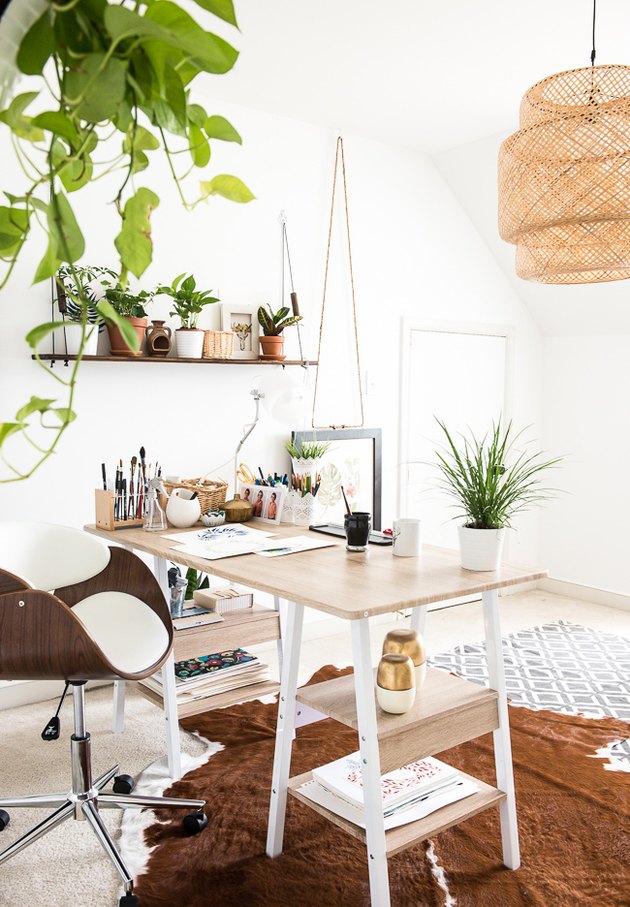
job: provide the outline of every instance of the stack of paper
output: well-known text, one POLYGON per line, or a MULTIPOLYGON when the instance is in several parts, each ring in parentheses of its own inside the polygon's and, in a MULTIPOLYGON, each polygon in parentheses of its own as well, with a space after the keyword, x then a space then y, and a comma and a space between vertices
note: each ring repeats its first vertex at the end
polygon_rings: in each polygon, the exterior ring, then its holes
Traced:
MULTIPOLYGON (((193 701, 266 681, 270 679, 268 666, 260 663, 259 658, 241 649, 235 649, 175 663, 176 694, 177 702, 182 703, 193 701)), ((147 688, 163 696, 163 685, 160 673, 141 681, 147 688)))
MULTIPOLYGON (((478 790, 478 786, 464 777, 455 769, 432 757, 428 757, 383 775, 381 779, 381 790, 385 830, 420 819, 442 807, 471 795, 478 790)), ((316 769, 312 772, 312 779, 298 788, 301 794, 361 827, 365 827, 364 798, 360 754, 357 752, 316 769)))

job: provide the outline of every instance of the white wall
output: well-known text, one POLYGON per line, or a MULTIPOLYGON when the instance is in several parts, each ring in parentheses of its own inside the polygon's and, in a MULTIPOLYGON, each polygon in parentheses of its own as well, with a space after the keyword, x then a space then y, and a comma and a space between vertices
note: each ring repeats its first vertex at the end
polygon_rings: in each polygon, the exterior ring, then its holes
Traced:
MULTIPOLYGON (((541 341, 536 327, 432 162, 422 155, 348 135, 346 142, 354 264, 364 371, 368 367, 374 392, 366 397, 365 425, 384 428, 384 526, 395 516, 398 422, 400 321, 403 315, 428 320, 513 324, 515 328, 514 416, 519 423, 538 423, 540 414, 541 341)), ((154 263, 141 281, 146 288, 191 269, 203 284, 219 289, 222 300, 252 305, 278 300, 280 263, 280 210, 287 212, 295 279, 304 316, 307 354, 315 354, 321 299, 330 186, 335 138, 331 131, 248 109, 208 103, 210 111, 228 116, 244 135, 244 147, 214 145, 211 172, 234 172, 244 179, 258 198, 246 207, 215 200, 190 214, 182 210, 162 168, 139 176, 136 184, 157 186, 163 201, 153 217, 154 263)), ((92 489, 99 483, 101 460, 111 464, 121 455, 126 463, 143 443, 151 460, 159 459, 168 474, 197 475, 228 460, 253 409, 249 393, 252 377, 265 371, 261 367, 84 363, 75 405, 80 417, 61 441, 56 457, 28 482, 0 486, 0 518, 31 516, 79 525, 93 518, 92 489)), ((42 244, 33 242, 0 299, 4 327, 0 335, 0 418, 8 420, 29 395, 55 396, 55 384, 32 363, 23 336, 32 325, 48 318, 47 286, 28 287, 42 244)), ((117 228, 111 205, 112 187, 104 182, 79 204, 89 228, 86 262, 114 263, 111 235, 117 228)), ((285 469, 281 443, 292 428, 310 425, 310 412, 305 412, 302 424, 278 424, 267 415, 241 454, 249 465, 285 469)), ((537 529, 533 521, 525 527, 512 556, 531 560, 537 557, 537 529)), ((334 364, 339 396, 351 381, 347 355, 334 364)), ((337 281, 333 312, 350 305, 346 285, 337 281)), ((205 310, 202 326, 217 324, 218 312, 205 310)), ((153 308, 154 317, 169 310, 164 296, 153 308)), ((16 172, 2 175, 13 191, 20 178, 16 172)), ((3 161, 12 157, 3 133, 0 154, 3 161)), ((294 335, 288 352, 297 350, 294 335)))
POLYGON ((628 355, 630 334, 613 336, 573 337, 548 337, 545 342, 545 403, 544 432, 547 448, 567 454, 567 461, 556 480, 567 491, 548 512, 542 524, 541 547, 552 577, 625 594, 630 592, 630 563, 628 555, 628 515, 630 511, 630 487, 627 478, 630 431, 627 414, 627 389, 630 385, 630 359, 628 355))

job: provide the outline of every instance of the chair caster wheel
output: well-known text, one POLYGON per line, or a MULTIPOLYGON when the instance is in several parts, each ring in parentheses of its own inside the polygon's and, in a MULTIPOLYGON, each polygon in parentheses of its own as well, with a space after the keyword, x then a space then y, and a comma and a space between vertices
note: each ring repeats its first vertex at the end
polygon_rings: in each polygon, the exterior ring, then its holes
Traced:
POLYGON ((135 781, 130 775, 124 774, 115 776, 113 787, 114 793, 126 794, 130 794, 133 790, 135 786, 135 781))
POLYGON ((119 907, 140 907, 140 902, 137 896, 131 893, 127 893, 121 897, 119 903, 119 907))
POLYGON ((191 836, 200 832, 208 825, 208 817, 202 812, 196 812, 185 816, 182 823, 185 834, 191 836))
POLYGON ((2 831, 9 825, 10 821, 10 817, 9 813, 2 809, 0 809, 0 831, 2 831))

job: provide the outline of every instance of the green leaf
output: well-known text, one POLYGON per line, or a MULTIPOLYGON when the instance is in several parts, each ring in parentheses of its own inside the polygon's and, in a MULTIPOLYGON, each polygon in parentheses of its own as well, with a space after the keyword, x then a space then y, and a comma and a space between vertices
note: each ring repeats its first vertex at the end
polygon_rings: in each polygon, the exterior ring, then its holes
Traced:
POLYGON ((17 66, 23 74, 34 75, 41 74, 46 63, 54 48, 54 37, 50 10, 46 9, 39 19, 30 27, 24 36, 19 47, 16 59, 17 66))
POLYGON ((14 423, 4 422, 0 424, 0 448, 4 444, 5 440, 11 435, 23 430, 26 426, 24 423, 14 423))
POLYGON ((163 83, 160 96, 153 99, 153 108, 156 121, 159 126, 175 135, 186 136, 187 119, 186 100, 184 87, 180 78, 174 67, 169 63, 165 63, 163 83))
POLYGON ((150 263, 152 258, 152 245, 150 225, 151 212, 159 205, 159 197, 148 188, 144 187, 139 189, 125 204, 122 228, 115 240, 115 246, 120 256, 122 267, 139 278, 150 263))
POLYGON ((37 350, 40 343, 50 334, 54 331, 64 327, 64 322, 49 322, 38 325, 29 332, 26 336, 26 341, 33 350, 37 350))
POLYGON ((37 115, 32 120, 32 124, 68 140, 74 146, 78 146, 79 142, 79 135, 75 126, 68 116, 61 111, 48 111, 37 115))
POLYGON ((16 251, 23 239, 28 229, 29 223, 28 213, 24 209, 11 208, 4 206, 0 206, 0 256, 9 257, 16 251))
POLYGON ((145 24, 149 22, 162 27, 162 34, 153 34, 185 53, 202 70, 213 73, 225 73, 233 67, 238 57, 238 51, 218 36, 204 30, 186 13, 177 5, 166 0, 155 0, 144 16, 145 24))
POLYGON ((66 425, 70 423, 76 419, 76 414, 71 408, 65 407, 58 407, 50 410, 56 415, 62 425, 66 425))
POLYGON ((134 151, 147 150, 155 150, 160 147, 160 143, 156 136, 144 127, 139 125, 137 126, 134 134, 133 126, 131 124, 127 131, 123 144, 123 152, 129 154, 133 145, 134 151))
POLYGON ((38 92, 25 92, 15 97, 4 111, 0 112, 0 122, 4 122, 13 131, 17 137, 23 138, 29 141, 42 141, 44 138, 44 132, 40 129, 32 125, 31 118, 24 116, 23 113, 27 106, 38 96, 38 92))
POLYGON ((85 244, 84 239, 72 209, 64 193, 58 192, 50 202, 48 206, 48 214, 47 218, 51 241, 55 241, 56 253, 62 261, 75 262, 83 255, 85 244))
POLYGON ((187 112, 189 121, 201 129, 204 125, 207 118, 207 113, 201 105, 197 104, 188 104, 187 112))
POLYGON ((214 139, 242 144, 242 138, 235 128, 230 124, 228 120, 220 116, 209 116, 204 123, 204 129, 209 138, 214 139))
POLYGON ((15 416, 16 420, 23 422, 29 416, 35 412, 43 413, 49 410, 52 404, 56 402, 54 398, 52 399, 40 398, 36 396, 32 396, 29 402, 19 409, 15 416))
POLYGON ((111 119, 116 115, 125 96, 127 65, 115 57, 106 58, 104 53, 92 53, 86 55, 67 76, 65 88, 65 101, 72 106, 76 105, 76 113, 80 118, 92 123, 96 123, 111 119))
POLYGON ((194 0, 200 7, 212 13, 230 24, 238 27, 232 0, 194 0))
POLYGON ((225 174, 215 176, 211 181, 205 181, 200 183, 201 193, 201 198, 206 198, 211 195, 219 195, 229 200, 240 203, 246 203, 254 199, 255 197, 244 183, 238 178, 234 176, 225 174))
POLYGON ((199 128, 192 124, 189 129, 189 147, 193 163, 198 167, 203 167, 208 164, 211 155, 210 146, 207 140, 199 128))
POLYGON ((33 281, 34 284, 50 278, 54 276, 58 270, 61 262, 57 255, 57 249, 55 241, 49 235, 49 242, 45 253, 36 270, 33 281))
POLYGON ((128 319, 120 315, 106 299, 102 299, 98 304, 97 308, 102 317, 107 323, 115 325, 119 330, 128 347, 135 353, 139 348, 139 339, 136 331, 128 319))

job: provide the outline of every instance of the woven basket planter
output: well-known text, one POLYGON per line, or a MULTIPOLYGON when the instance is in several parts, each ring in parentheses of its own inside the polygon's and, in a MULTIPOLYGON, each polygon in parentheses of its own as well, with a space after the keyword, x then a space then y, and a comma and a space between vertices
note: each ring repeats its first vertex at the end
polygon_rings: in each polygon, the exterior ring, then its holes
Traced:
POLYGON ((597 66, 559 73, 541 81, 528 90, 521 103, 519 130, 502 143, 499 158, 499 231, 502 238, 517 245, 516 268, 519 277, 546 283, 587 283, 630 278, 630 66, 597 66))
POLYGON ((194 478, 189 480, 183 480, 177 483, 163 482, 165 489, 169 495, 176 488, 183 488, 193 492, 197 492, 202 514, 209 510, 221 509, 221 505, 225 504, 227 489, 227 483, 221 481, 209 480, 203 480, 199 478, 194 478))
POLYGON ((231 331, 219 331, 207 330, 205 333, 203 349, 203 358, 210 359, 228 359, 232 356, 235 334, 231 331))

